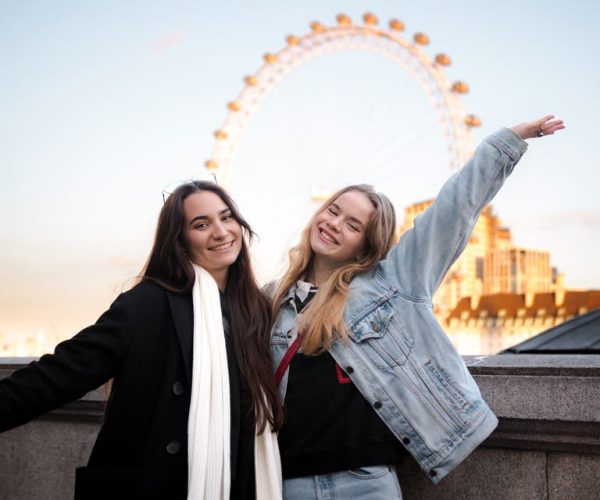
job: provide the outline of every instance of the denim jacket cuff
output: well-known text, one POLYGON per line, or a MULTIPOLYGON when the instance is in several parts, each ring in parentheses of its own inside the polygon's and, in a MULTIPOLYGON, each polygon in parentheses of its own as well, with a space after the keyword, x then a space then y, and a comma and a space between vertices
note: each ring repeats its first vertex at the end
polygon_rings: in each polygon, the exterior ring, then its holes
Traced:
POLYGON ((519 160, 520 158, 525 152, 527 150, 528 144, 509 128, 502 128, 486 138, 487 141, 501 149, 515 161, 519 160))

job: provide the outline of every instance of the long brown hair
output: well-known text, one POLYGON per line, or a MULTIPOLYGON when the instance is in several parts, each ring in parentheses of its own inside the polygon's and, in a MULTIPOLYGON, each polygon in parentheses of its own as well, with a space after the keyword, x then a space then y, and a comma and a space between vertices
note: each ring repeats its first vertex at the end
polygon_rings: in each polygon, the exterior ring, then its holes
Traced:
POLYGON ((319 288, 317 293, 305 310, 298 326, 305 336, 302 345, 304 354, 316 354, 330 347, 336 332, 344 339, 348 337, 343 316, 348 293, 348 286, 354 276, 369 269, 382 260, 395 242, 396 218, 394 207, 386 196, 376 192, 372 186, 362 184, 348 186, 334 193, 317 211, 311 218, 301 235, 300 243, 289 251, 290 264, 287 271, 278 283, 273 300, 273 312, 277 314, 285 296, 290 288, 310 270, 314 257, 310 242, 310 231, 316 217, 325 210, 343 194, 350 191, 362 193, 371 201, 375 210, 366 228, 364 247, 360 255, 351 263, 340 265, 319 288))
POLYGON ((188 293, 192 290, 195 279, 195 272, 187 255, 184 234, 185 219, 183 205, 186 198, 194 193, 209 191, 218 195, 230 210, 233 217, 242 227, 244 236, 239 256, 228 269, 228 283, 236 286, 227 286, 224 292, 229 304, 231 315, 230 325, 236 357, 241 374, 248 386, 252 401, 251 410, 256 416, 259 433, 265 429, 267 421, 275 431, 282 425, 284 416, 279 393, 274 381, 273 364, 269 343, 271 320, 271 309, 269 301, 258 285, 252 267, 248 246, 254 235, 250 225, 242 216, 230 196, 220 187, 212 182, 192 181, 179 186, 167 199, 160 212, 153 246, 141 276, 141 280, 152 280, 171 292, 188 293))

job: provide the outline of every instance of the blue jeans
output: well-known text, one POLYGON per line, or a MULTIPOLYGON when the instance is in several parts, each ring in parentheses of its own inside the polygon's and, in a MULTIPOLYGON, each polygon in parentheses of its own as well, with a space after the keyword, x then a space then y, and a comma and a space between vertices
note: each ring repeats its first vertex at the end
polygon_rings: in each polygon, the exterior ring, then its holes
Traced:
POLYGON ((349 499, 372 500, 382 500, 403 499, 396 471, 394 466, 370 466, 356 469, 315 476, 308 476, 283 480, 283 500, 344 500, 349 499))

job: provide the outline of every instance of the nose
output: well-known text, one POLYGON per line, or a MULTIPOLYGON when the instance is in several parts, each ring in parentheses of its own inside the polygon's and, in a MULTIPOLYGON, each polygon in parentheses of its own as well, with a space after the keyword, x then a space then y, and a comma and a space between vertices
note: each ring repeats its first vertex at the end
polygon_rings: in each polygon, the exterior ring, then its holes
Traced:
POLYGON ((226 237, 227 233, 226 228, 222 221, 217 221, 214 225, 213 230, 214 228, 212 236, 217 239, 221 239, 225 237, 226 237))
POLYGON ((327 222, 328 227, 335 232, 339 232, 340 231, 339 224, 339 217, 332 217, 334 218, 330 218, 327 222))

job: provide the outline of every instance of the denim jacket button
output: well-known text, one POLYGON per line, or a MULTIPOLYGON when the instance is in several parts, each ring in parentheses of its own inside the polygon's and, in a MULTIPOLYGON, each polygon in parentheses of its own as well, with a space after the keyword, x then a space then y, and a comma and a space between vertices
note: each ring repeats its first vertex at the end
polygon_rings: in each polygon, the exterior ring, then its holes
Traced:
POLYGON ((380 332, 381 330, 381 325, 378 323, 373 322, 371 325, 374 332, 380 332))
POLYGON ((354 370, 352 366, 350 366, 346 367, 346 370, 345 370, 347 374, 351 374, 355 371, 354 370))
POLYGON ((380 409, 382 407, 382 403, 379 401, 375 401, 373 405, 375 409, 380 409))
POLYGON ((431 469, 429 472, 429 474, 431 477, 435 477, 437 474, 436 470, 435 469, 431 469))

